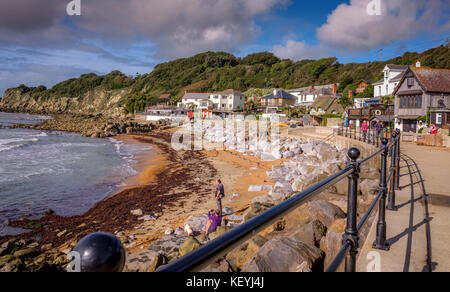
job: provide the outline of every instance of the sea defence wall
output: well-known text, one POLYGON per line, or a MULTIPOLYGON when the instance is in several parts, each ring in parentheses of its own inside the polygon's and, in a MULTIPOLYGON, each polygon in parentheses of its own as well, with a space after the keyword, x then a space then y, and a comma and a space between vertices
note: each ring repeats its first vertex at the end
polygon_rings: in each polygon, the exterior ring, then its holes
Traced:
MULTIPOLYGON (((329 142, 334 144, 339 150, 353 148, 351 147, 355 147, 359 149, 361 153, 361 158, 364 158, 369 156, 378 150, 380 149, 375 146, 376 145, 370 145, 365 142, 349 138, 336 135, 336 136, 333 142, 329 142)), ((371 160, 369 164, 370 167, 379 168, 381 163, 381 158, 382 157, 378 156, 375 158, 371 160)))

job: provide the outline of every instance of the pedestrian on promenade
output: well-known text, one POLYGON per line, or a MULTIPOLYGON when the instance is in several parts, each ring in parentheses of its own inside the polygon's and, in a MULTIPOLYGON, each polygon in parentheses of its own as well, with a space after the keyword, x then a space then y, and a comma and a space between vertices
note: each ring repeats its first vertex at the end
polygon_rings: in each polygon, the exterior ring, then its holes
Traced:
POLYGON ((375 127, 376 131, 376 136, 377 140, 379 138, 381 133, 383 129, 383 126, 381 122, 379 121, 377 121, 374 127, 375 127))
POLYGON ((219 178, 216 182, 217 187, 215 195, 217 206, 219 212, 219 216, 222 216, 222 200, 224 197, 225 196, 224 187, 220 179, 219 178))
POLYGON ((361 130, 363 134, 364 141, 365 141, 367 137, 368 125, 366 121, 364 120, 361 127, 361 130))

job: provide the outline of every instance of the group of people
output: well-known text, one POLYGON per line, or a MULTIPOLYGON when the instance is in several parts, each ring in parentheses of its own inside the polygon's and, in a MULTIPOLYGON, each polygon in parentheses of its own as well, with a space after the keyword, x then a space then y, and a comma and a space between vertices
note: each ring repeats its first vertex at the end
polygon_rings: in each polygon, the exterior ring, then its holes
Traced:
MULTIPOLYGON (((380 137, 381 134, 383 130, 383 125, 380 121, 376 121, 376 122, 373 127, 375 128, 376 133, 376 137, 380 137)), ((369 126, 366 120, 364 120, 361 126, 361 130, 363 134, 364 139, 366 139, 368 134, 369 126)))
POLYGON ((217 189, 216 187, 215 197, 217 206, 217 210, 210 210, 208 213, 208 219, 209 219, 206 226, 206 235, 209 235, 211 233, 215 232, 220 225, 221 227, 222 221, 222 199, 224 198, 225 194, 224 187, 222 182, 219 178, 216 182, 217 189))

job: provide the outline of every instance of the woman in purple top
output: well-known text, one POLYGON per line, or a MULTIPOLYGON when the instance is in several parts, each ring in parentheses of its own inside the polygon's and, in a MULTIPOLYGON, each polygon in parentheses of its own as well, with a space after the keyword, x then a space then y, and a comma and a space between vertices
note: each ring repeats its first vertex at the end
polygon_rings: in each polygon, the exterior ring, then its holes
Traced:
POLYGON ((214 211, 212 210, 208 212, 208 217, 209 219, 206 226, 206 235, 208 235, 216 231, 217 227, 221 226, 222 221, 222 217, 219 214, 219 210, 214 211))

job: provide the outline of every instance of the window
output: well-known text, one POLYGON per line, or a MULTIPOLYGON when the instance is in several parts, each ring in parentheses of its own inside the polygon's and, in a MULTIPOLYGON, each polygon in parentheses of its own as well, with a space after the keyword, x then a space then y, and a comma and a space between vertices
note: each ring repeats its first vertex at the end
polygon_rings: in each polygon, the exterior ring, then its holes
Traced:
POLYGON ((399 107, 402 108, 422 108, 422 95, 407 95, 405 96, 400 96, 399 99, 399 107))
POLYGON ((407 81, 407 85, 410 86, 414 86, 414 78, 408 78, 407 81))
POLYGON ((437 113, 436 116, 436 124, 437 124, 441 125, 442 123, 442 113, 437 113))

